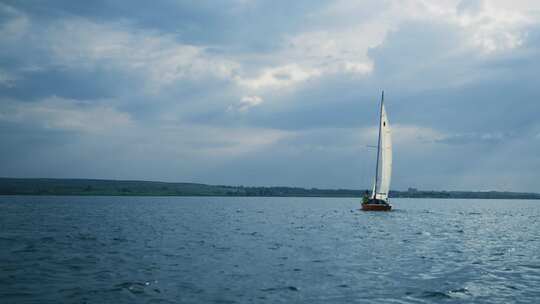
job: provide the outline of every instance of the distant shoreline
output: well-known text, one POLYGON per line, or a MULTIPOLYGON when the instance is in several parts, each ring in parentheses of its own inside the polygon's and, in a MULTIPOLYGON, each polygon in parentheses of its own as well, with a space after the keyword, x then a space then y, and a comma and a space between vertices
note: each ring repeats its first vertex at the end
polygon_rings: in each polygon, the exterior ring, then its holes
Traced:
MULTIPOLYGON (((181 183, 146 181, 79 179, 24 178, 23 178, 0 178, 0 195, 30 195, 75 196, 181 196, 193 196, 208 197, 212 196, 227 197, 340 197, 357 198, 362 196, 366 190, 338 189, 320 189, 314 188, 308 189, 296 187, 256 187, 211 185, 195 183, 181 183)), ((390 198, 431 198, 464 199, 540 199, 540 194, 536 193, 509 192, 503 191, 425 191, 410 188, 406 191, 390 191, 390 198)))

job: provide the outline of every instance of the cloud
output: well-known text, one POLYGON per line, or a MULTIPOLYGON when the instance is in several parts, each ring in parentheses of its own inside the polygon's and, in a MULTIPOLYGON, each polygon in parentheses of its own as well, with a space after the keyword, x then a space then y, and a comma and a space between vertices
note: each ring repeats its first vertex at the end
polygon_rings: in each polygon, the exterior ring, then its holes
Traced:
POLYGON ((260 105, 263 101, 264 100, 260 97, 255 95, 250 95, 252 96, 246 96, 242 97, 242 98, 238 104, 229 106, 228 109, 229 112, 234 111, 245 112, 249 110, 251 108, 260 105))
POLYGON ((12 41, 20 39, 27 32, 29 25, 29 19, 26 15, 10 6, 0 3, 0 15, 3 21, 0 22, 0 34, 4 39, 12 41))
POLYGON ((0 86, 9 87, 13 87, 15 82, 17 79, 17 77, 13 75, 8 72, 3 72, 5 71, 0 70, 0 86))
POLYGON ((375 142, 380 90, 385 89, 387 109, 394 133, 395 163, 393 186, 445 189, 507 187, 518 191, 539 188, 532 169, 539 159, 530 151, 538 151, 538 101, 540 90, 535 81, 540 64, 540 4, 536 1, 377 1, 215 1, 113 2, 96 0, 91 6, 77 2, 60 0, 53 3, 8 1, 0 6, 0 139, 5 143, 0 154, 0 164, 10 176, 68 176, 185 180, 224 184, 290 185, 328 187, 359 187, 365 183, 359 172, 372 172, 372 151, 365 147, 375 142), (509 147, 519 149, 520 158, 516 160, 509 147), (35 150, 35 157, 24 151, 35 150))
POLYGON ((282 58, 296 62, 319 69, 324 73, 332 73, 349 72, 363 74, 369 74, 372 70, 372 63, 367 56, 367 50, 371 47, 378 45, 382 40, 380 35, 381 31, 376 25, 369 24, 350 28, 340 28, 322 31, 313 31, 299 34, 291 37, 285 42, 286 46, 281 54, 282 58))
POLYGON ((184 126, 176 127, 167 130, 170 132, 174 130, 181 131, 179 134, 197 134, 201 137, 196 138, 186 137, 186 144, 183 149, 189 147, 195 153, 202 153, 201 156, 223 158, 236 157, 240 157, 246 154, 250 154, 269 147, 290 136, 289 132, 278 130, 267 129, 239 128, 216 128, 194 125, 189 126, 184 126))
POLYGON ((73 19, 53 24, 49 30, 53 34, 46 38, 56 64, 69 67, 91 67, 97 65, 107 66, 135 74, 142 77, 151 90, 158 90, 162 87, 185 79, 194 80, 208 77, 231 78, 237 65, 235 62, 221 58, 215 57, 207 53, 204 47, 178 43, 172 35, 156 33, 151 31, 137 30, 131 30, 127 24, 99 24, 79 19, 73 19))
POLYGON ((279 88, 291 86, 301 82, 309 80, 311 78, 319 76, 321 72, 315 69, 302 67, 293 63, 292 65, 288 65, 265 69, 258 75, 250 78, 237 77, 238 84, 252 90, 279 88))
POLYGON ((467 133, 463 134, 456 134, 443 137, 437 140, 437 142, 449 144, 477 144, 496 143, 500 143, 509 138, 510 136, 506 134, 500 133, 485 133, 481 134, 477 133, 467 133))
POLYGON ((117 128, 130 126, 132 122, 129 115, 118 111, 110 106, 65 99, 56 97, 52 97, 33 103, 17 103, 3 101, 0 113, 0 120, 11 122, 22 123, 30 122, 41 126, 48 129, 56 129, 86 132, 103 132, 117 128))
MULTIPOLYGON (((55 72, 78 74, 74 77, 81 79, 81 75, 101 73, 94 81, 100 81, 99 77, 109 77, 113 75, 121 78, 126 84, 135 86, 144 94, 156 94, 164 88, 184 82, 206 81, 210 78, 231 81, 239 65, 233 60, 213 54, 208 47, 179 42, 175 34, 159 32, 155 30, 135 28, 130 21, 122 20, 103 23, 79 17, 60 18, 43 23, 40 19, 34 20, 24 13, 4 4, 1 9, 10 13, 7 21, 1 25, 0 30, 8 38, 0 40, 1 56, 13 66, 3 70, 4 85, 9 78, 11 87, 16 86, 23 87, 27 84, 23 79, 32 79, 35 74, 55 72)), ((27 88, 23 91, 34 91, 35 88, 27 88)), ((77 86, 88 86, 84 82, 77 86)), ((93 81, 84 79, 89 83, 93 81)))

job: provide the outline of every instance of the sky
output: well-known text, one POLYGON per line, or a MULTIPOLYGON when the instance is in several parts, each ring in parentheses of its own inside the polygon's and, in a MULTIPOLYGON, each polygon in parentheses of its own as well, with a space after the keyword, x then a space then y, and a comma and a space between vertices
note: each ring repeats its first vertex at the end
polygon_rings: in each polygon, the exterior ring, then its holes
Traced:
POLYGON ((377 114, 381 91, 385 90, 385 104, 393 131, 394 151, 392 189, 475 190, 498 190, 540 192, 540 76, 540 1, 473 0, 333 1, 306 0, 290 1, 273 0, 153 1, 134 0, 104 1, 42 1, 0 0, 0 177, 26 177, 125 179, 236 185, 366 189, 373 182, 375 153, 369 146, 377 143, 377 114))

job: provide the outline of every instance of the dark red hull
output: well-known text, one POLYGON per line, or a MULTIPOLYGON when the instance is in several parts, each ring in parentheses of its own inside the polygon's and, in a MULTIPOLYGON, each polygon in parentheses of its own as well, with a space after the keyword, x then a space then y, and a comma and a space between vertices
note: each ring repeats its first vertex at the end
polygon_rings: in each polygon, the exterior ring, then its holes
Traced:
POLYGON ((364 204, 360 205, 362 206, 361 210, 366 211, 390 211, 392 207, 388 204, 371 204, 367 203, 369 204, 364 204))

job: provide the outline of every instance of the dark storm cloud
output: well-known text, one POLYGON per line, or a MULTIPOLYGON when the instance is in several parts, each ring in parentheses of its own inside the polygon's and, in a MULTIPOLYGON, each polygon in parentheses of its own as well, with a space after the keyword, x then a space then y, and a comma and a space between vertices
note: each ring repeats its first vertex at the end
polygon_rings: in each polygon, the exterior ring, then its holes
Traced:
POLYGON ((60 18, 82 17, 98 22, 108 22, 120 20, 126 20, 138 28, 153 29, 161 32, 174 33, 179 41, 192 44, 221 46, 228 50, 241 51, 267 51, 279 46, 281 34, 290 34, 300 30, 309 18, 309 13, 326 4, 324 1, 303 0, 299 1, 226 1, 222 0, 214 1, 174 1, 170 0, 160 1, 114 1, 100 0, 85 4, 75 1, 61 0, 63 1, 36 1, 32 2, 10 1, 4 1, 9 5, 29 14, 33 17, 44 22, 60 18))

